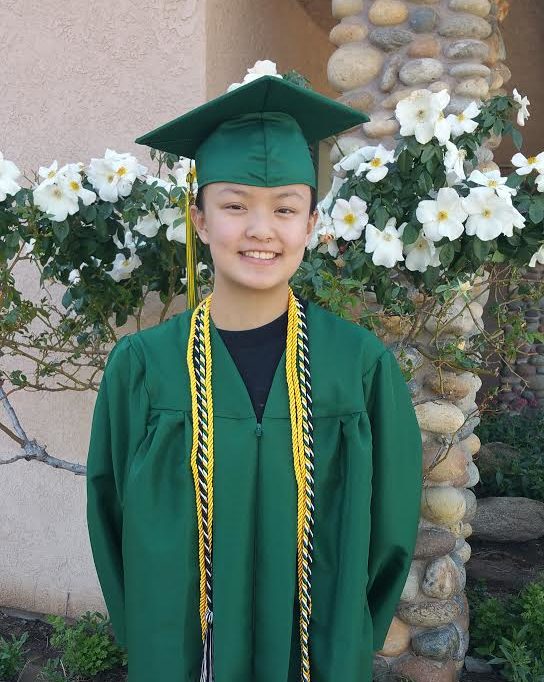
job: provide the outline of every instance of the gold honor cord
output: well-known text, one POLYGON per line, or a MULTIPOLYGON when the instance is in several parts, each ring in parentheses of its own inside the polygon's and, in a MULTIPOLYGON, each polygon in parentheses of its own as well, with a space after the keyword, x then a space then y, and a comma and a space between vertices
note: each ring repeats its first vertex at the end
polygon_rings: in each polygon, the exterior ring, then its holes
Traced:
MULTIPOLYGON (((213 506, 213 420, 212 363, 210 333, 210 307, 212 294, 209 294, 195 309, 192 314, 187 354, 187 361, 191 390, 193 425, 191 463, 195 487, 198 535, 200 578, 200 619, 204 649, 200 682, 213 682, 213 655, 212 556, 213 506)), ((307 330, 304 309, 289 286, 287 343, 286 348, 286 378, 288 387, 294 469, 297 487, 297 572, 300 613, 301 676, 302 682, 310 682, 309 630, 311 611, 311 580, 314 498, 313 459, 313 429, 310 373, 307 330)))
POLYGON ((186 304, 186 308, 194 308, 197 304, 197 294, 196 279, 197 275, 196 254, 196 237, 190 214, 190 206, 194 198, 192 190, 193 182, 196 176, 196 172, 190 169, 186 177, 186 181, 187 187, 185 197, 186 246, 186 259, 187 281, 186 304))

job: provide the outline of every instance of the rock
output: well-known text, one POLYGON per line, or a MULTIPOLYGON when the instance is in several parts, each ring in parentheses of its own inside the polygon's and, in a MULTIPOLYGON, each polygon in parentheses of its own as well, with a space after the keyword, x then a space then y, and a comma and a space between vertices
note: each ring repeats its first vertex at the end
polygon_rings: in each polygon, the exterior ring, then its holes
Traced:
POLYGON ((369 91, 361 88, 361 89, 352 90, 336 98, 341 102, 364 113, 370 112, 374 109, 375 103, 374 95, 369 91))
POLYGON ((368 18, 373 24, 383 26, 394 25, 402 23, 408 18, 408 10, 406 4, 400 0, 376 0, 369 9, 368 18))
POLYGON ((389 92, 393 89, 397 82, 399 70, 402 60, 402 56, 397 54, 393 56, 385 67, 382 76, 380 84, 380 89, 384 92, 389 92))
POLYGON ((485 17, 489 15, 491 8, 490 0, 450 0, 449 5, 450 9, 457 11, 472 13, 480 17, 485 17))
POLYGON ((327 70, 329 82, 337 90, 343 92, 357 88, 371 82, 380 72, 383 62, 383 54, 375 48, 355 43, 348 43, 338 48, 331 56, 328 62, 327 70))
POLYGON ((453 96, 445 110, 445 114, 459 114, 464 111, 467 107, 474 100, 471 98, 457 96, 453 96))
POLYGON ((467 39, 454 42, 445 47, 444 52, 445 56, 450 59, 472 59, 480 61, 483 61, 487 59, 489 52, 489 46, 478 40, 467 39))
POLYGON ((405 601, 415 601, 420 591, 420 586, 424 572, 424 563, 415 559, 411 564, 407 578, 401 594, 400 600, 405 601))
POLYGON ((482 445, 475 460, 483 478, 494 477, 496 471, 500 469, 504 470, 511 467, 513 461, 519 459, 520 454, 517 449, 507 444, 500 442, 491 442, 482 445))
POLYGON ((489 84, 486 79, 477 77, 462 81, 455 86, 455 92, 461 96, 482 99, 488 95, 489 91, 489 84))
POLYGON ((417 33, 422 33, 431 32, 434 28, 438 19, 438 15, 435 9, 431 7, 414 8, 410 13, 410 28, 417 33))
POLYGON ((357 14, 363 10, 364 4, 363 0, 332 0, 332 13, 334 18, 341 18, 357 14))
POLYGON ((472 490, 466 488, 461 490, 461 492, 465 498, 466 508, 465 514, 463 518, 463 522, 472 522, 476 514, 477 510, 477 500, 476 496, 472 490))
POLYGON ((465 38, 483 39, 488 38, 492 32, 492 27, 486 20, 476 16, 464 15, 459 16, 453 16, 444 18, 439 27, 439 34, 447 38, 465 38))
POLYGON ((544 534, 544 503, 539 501, 523 497, 488 497, 479 499, 477 511, 472 523, 474 535, 481 539, 500 542, 521 542, 541 538, 544 534))
POLYGON ((506 60, 506 49, 500 32, 496 31, 491 36, 487 42, 489 49, 488 57, 486 63, 493 67, 497 62, 506 60))
POLYGON ((467 396, 474 390, 475 383, 473 378, 475 375, 469 372, 463 372, 460 374, 443 370, 441 373, 435 372, 427 379, 426 384, 435 392, 451 400, 458 400, 467 396))
POLYGON ((409 88, 407 89, 400 89, 395 91, 385 99, 381 102, 381 106, 387 109, 395 109, 397 103, 412 93, 413 89, 409 88))
POLYGON ((449 487, 440 487, 424 488, 421 501, 421 511, 425 518, 436 523, 448 525, 454 524, 461 521, 465 515, 466 509, 466 504, 465 499, 461 491, 456 488, 448 486, 449 487))
POLYGON ((389 657, 398 656, 408 650, 410 644, 411 636, 410 627, 398 618, 393 616, 383 647, 379 652, 381 654, 389 657))
POLYGON ((455 64, 449 69, 449 74, 457 78, 462 78, 479 77, 486 78, 490 76, 491 70, 485 65, 472 62, 455 64))
POLYGON ((341 136, 337 139, 338 144, 334 144, 331 148, 330 153, 330 160, 332 164, 336 163, 345 155, 347 155, 361 147, 362 142, 361 137, 354 135, 350 135, 346 134, 341 136))
POLYGON ((442 528, 434 527, 436 528, 426 528, 419 530, 414 555, 414 559, 419 559, 444 555, 450 553, 456 546, 457 540, 454 534, 442 528))
POLYGON ((478 453, 481 447, 481 442, 479 438, 476 434, 472 433, 465 438, 461 443, 460 441, 460 445, 466 449, 467 453, 473 456, 478 453))
POLYGON ((465 419, 461 410, 447 401, 439 399, 416 405, 414 409, 416 413, 420 427, 425 430, 434 433, 447 434, 451 435, 457 431, 462 425, 465 419))
MULTIPOLYGON (((529 383, 530 388, 536 391, 540 391, 544 390, 544 374, 536 374, 530 378, 529 383)), ((527 325, 527 329, 529 329, 529 325, 527 325)))
POLYGON ((512 75, 510 70, 507 65, 501 62, 500 61, 495 67, 494 71, 496 71, 500 73, 503 79, 503 83, 506 83, 511 79, 512 75))
POLYGON ((438 41, 431 36, 425 36, 417 39, 411 43, 408 49, 408 56, 417 58, 426 57, 436 57, 440 51, 440 45, 438 41))
POLYGON ((459 634, 456 628, 452 623, 429 631, 423 631, 416 634, 412 639, 412 648, 416 654, 437 660, 446 660, 451 659, 455 652, 458 650, 460 641, 459 634))
POLYGON ((443 66, 441 62, 437 60, 429 58, 420 59, 410 60, 404 64, 399 73, 400 80, 406 85, 414 85, 426 83, 436 80, 443 74, 443 66))
POLYGON ((448 555, 430 561, 426 569, 424 578, 422 582, 422 590, 425 595, 440 599, 448 599, 459 590, 458 570, 457 566, 451 557, 448 555))
POLYGON ((445 625, 451 622, 460 615, 461 609, 458 603, 452 600, 431 600, 414 603, 401 603, 398 607, 398 616, 407 623, 411 625, 433 627, 445 625))
POLYGON ((370 138, 376 139, 395 135, 398 131, 400 127, 398 121, 393 117, 389 118, 387 114, 379 116, 373 116, 371 121, 364 123, 363 126, 364 133, 370 138))
POLYGON ((493 666, 484 659, 477 658, 470 656, 466 656, 464 664, 467 671, 480 674, 493 674, 494 670, 493 666))
POLYGON ((401 679, 407 679, 413 682, 454 682, 457 678, 455 665, 452 660, 443 662, 434 661, 418 656, 408 656, 394 662, 394 672, 404 677, 401 679))
POLYGON ((441 483, 454 480, 462 476, 467 474, 468 463, 466 455, 463 449, 457 445, 452 445, 446 457, 443 452, 437 457, 438 448, 434 446, 430 448, 424 447, 424 466, 427 473, 427 477, 429 481, 441 483), (433 461, 439 461, 439 463, 433 466, 433 461))
POLYGON ((334 26, 329 35, 330 41, 335 45, 340 46, 347 43, 361 41, 365 39, 368 33, 367 27, 362 23, 352 23, 342 22, 334 26))
POLYGON ((469 544, 462 538, 458 538, 456 541, 455 550, 451 553, 453 559, 456 555, 465 565, 469 561, 471 554, 471 548, 469 544))
POLYGON ((376 28, 369 34, 369 39, 372 44, 387 52, 396 50, 411 42, 414 37, 411 31, 400 28, 376 28))

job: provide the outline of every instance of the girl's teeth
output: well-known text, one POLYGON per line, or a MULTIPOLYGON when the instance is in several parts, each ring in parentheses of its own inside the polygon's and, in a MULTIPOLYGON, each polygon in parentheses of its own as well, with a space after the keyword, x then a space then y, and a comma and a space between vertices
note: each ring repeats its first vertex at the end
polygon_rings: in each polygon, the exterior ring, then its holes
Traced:
POLYGON ((243 256, 244 255, 255 258, 264 259, 270 259, 274 258, 276 254, 266 254, 258 252, 243 252, 243 256))

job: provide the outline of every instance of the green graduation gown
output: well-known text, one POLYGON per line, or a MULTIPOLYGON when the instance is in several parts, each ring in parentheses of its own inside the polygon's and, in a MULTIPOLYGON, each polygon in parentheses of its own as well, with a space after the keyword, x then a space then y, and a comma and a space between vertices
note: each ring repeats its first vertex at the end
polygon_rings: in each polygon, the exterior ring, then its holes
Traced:
MULTIPOLYGON (((191 399, 186 354, 192 308, 158 325, 122 337, 110 352, 98 393, 93 416, 87 466, 87 523, 94 561, 116 638, 128 651, 129 682, 199 682, 203 650, 199 614, 199 564, 194 484, 190 463, 192 431, 191 399)), ((310 636, 311 677, 313 682, 371 682, 373 653, 382 646, 406 580, 416 542, 422 484, 422 441, 409 390, 392 351, 372 332, 339 317, 310 301, 307 312, 313 407, 315 503, 310 636)), ((215 441, 213 542, 214 654, 215 682, 298 682, 300 678, 299 614, 296 572, 296 483, 293 464, 284 350, 275 374, 262 419, 258 425, 245 383, 211 319, 215 441)))

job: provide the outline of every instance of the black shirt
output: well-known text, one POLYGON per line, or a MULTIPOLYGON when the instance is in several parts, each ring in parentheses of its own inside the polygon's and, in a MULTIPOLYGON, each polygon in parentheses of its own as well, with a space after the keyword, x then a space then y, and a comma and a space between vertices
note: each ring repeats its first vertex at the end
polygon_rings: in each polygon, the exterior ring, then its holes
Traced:
MULTIPOLYGON (((249 393, 258 422, 261 422, 266 402, 277 366, 285 348, 287 333, 288 311, 285 311, 282 315, 264 325, 254 328, 238 331, 217 329, 237 367, 249 393)), ((302 297, 298 297, 305 311, 307 306, 307 300, 302 297)))

